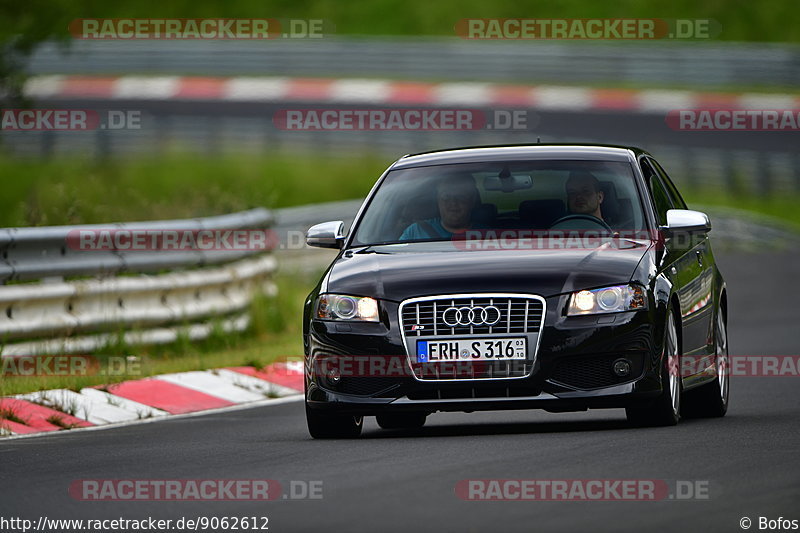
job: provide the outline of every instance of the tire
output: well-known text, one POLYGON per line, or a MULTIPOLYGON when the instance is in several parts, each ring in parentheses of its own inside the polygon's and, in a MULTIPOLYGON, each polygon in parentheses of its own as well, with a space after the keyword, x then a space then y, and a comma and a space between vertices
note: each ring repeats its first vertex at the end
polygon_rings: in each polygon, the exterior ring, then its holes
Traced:
POLYGON ((682 382, 680 374, 680 356, 674 314, 669 310, 665 331, 664 350, 661 376, 662 394, 648 407, 626 407, 626 415, 628 420, 632 425, 641 427, 670 426, 676 425, 680 419, 682 390, 682 382))
POLYGON ((311 436, 316 439, 340 439, 355 438, 360 435, 363 427, 363 416, 341 415, 323 412, 318 412, 309 408, 308 403, 305 405, 308 430, 311 436))
POLYGON ((715 364, 717 377, 712 381, 686 393, 684 405, 684 412, 687 417, 706 418, 724 417, 727 411, 729 402, 730 371, 728 351, 727 328, 721 309, 718 309, 715 332, 716 348, 715 364))
POLYGON ((393 413, 387 414, 377 415, 376 419, 379 426, 384 429, 415 429, 423 427, 426 421, 427 414, 423 413, 393 413))

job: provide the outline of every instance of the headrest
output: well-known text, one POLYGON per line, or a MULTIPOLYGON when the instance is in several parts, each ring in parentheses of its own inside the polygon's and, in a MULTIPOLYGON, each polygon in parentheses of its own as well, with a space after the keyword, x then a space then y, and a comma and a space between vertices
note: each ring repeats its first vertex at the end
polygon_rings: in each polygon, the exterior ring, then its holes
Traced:
POLYGON ((601 190, 604 194, 604 198, 601 206, 601 210, 604 220, 608 223, 613 223, 617 222, 620 215, 620 207, 615 185, 613 182, 607 181, 602 181, 600 185, 601 190))
POLYGON ((472 214, 472 220, 476 223, 490 227, 493 225, 497 215, 497 207, 495 204, 485 203, 480 203, 474 210, 472 214))
POLYGON ((541 199, 539 200, 528 200, 524 201, 519 204, 519 211, 520 221, 533 229, 547 229, 554 222, 565 215, 565 205, 563 201, 558 199, 541 199))

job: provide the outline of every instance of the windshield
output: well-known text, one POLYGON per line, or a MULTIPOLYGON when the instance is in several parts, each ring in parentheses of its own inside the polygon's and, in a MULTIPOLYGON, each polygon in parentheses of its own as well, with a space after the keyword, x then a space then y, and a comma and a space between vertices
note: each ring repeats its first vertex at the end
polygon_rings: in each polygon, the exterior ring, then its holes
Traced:
POLYGON ((584 230, 611 232, 637 232, 647 229, 631 166, 626 162, 592 161, 549 161, 471 163, 430 166, 390 171, 372 199, 358 224, 353 242, 354 246, 395 243, 450 240, 471 231, 531 230, 535 231, 584 230))

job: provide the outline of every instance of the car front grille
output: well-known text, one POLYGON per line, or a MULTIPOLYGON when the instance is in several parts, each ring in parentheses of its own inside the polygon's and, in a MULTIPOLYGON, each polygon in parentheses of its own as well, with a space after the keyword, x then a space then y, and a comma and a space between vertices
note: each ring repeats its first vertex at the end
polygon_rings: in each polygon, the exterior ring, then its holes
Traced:
POLYGON ((533 369, 545 311, 545 301, 540 296, 507 294, 485 294, 477 293, 419 298, 403 302, 400 307, 401 326, 411 366, 417 379, 423 381, 468 381, 472 380, 522 378, 530 375, 533 369), (417 340, 455 338, 498 338, 515 336, 527 338, 528 353, 526 360, 500 361, 456 361, 452 364, 438 363, 415 363, 416 345, 417 340), (468 309, 475 310, 475 319, 468 324, 457 324, 452 309, 464 310, 463 322, 467 322, 466 315, 468 309), (481 315, 480 309, 488 309, 488 314, 481 315), (487 319, 488 324, 481 320, 481 316, 487 319), (449 316, 444 316, 449 308, 449 316))
POLYGON ((475 295, 470 297, 439 298, 412 302, 403 306, 402 314, 404 333, 407 337, 436 337, 462 335, 487 335, 521 333, 538 333, 543 316, 544 305, 542 300, 528 297, 498 297, 475 295), (498 308, 501 317, 495 325, 481 325, 449 326, 443 319, 443 312, 450 307, 461 308, 490 307, 498 308))

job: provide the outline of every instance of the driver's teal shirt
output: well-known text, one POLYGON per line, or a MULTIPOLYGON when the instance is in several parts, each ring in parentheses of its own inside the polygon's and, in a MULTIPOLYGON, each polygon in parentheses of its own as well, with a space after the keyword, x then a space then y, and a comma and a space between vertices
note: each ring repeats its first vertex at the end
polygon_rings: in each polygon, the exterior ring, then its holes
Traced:
POLYGON ((454 235, 444 228, 439 217, 436 217, 425 221, 430 227, 438 233, 438 235, 430 235, 428 231, 426 231, 424 226, 418 223, 414 223, 407 227, 400 236, 399 240, 416 240, 436 238, 450 238, 454 235))

